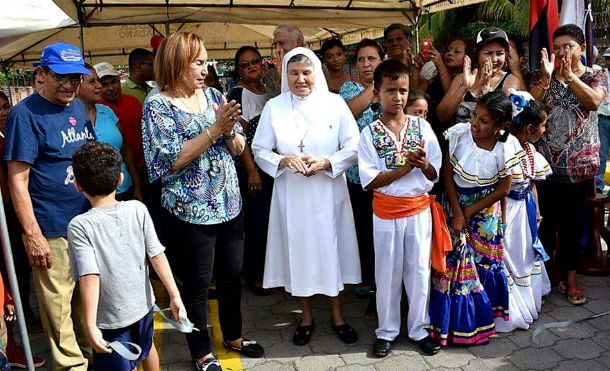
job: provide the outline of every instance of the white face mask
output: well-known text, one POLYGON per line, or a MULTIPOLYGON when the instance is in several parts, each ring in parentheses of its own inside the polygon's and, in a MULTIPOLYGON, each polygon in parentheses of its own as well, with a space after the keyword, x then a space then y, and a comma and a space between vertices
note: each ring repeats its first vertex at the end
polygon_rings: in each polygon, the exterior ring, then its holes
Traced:
MULTIPOLYGON (((171 310, 169 308, 162 310, 155 304, 153 308, 154 312, 159 313, 163 319, 179 331, 185 333, 190 333, 194 331, 199 331, 199 329, 195 328, 193 323, 188 319, 186 311, 182 308, 179 312, 180 323, 176 322, 164 313, 171 310)), ((131 342, 112 341, 106 345, 122 357, 129 360, 136 360, 140 357, 142 350, 140 346, 131 342)))

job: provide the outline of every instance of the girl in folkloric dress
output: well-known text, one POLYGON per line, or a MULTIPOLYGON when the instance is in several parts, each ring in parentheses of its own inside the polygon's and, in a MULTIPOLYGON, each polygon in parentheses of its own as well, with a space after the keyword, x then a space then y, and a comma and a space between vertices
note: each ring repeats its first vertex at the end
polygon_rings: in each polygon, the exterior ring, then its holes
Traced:
POLYGON ((496 319, 496 328, 498 332, 509 332, 517 328, 526 329, 536 319, 541 308, 542 296, 550 293, 550 282, 543 263, 549 258, 538 237, 538 224, 542 219, 538 210, 535 180, 543 180, 552 173, 549 164, 531 143, 537 141, 544 131, 547 117, 544 104, 535 101, 529 92, 511 90, 511 101, 513 105, 513 118, 510 141, 515 147, 515 152, 525 151, 525 155, 512 170, 511 190, 506 200, 506 219, 504 262, 509 288, 509 321, 496 319))
POLYGON ((514 147, 505 143, 508 135, 505 130, 511 117, 512 104, 503 92, 492 92, 482 96, 475 109, 470 123, 457 124, 446 131, 445 136, 449 143, 449 151, 445 157, 444 178, 448 201, 444 204, 448 219, 448 224, 453 234, 453 251, 448 253, 446 259, 446 268, 444 272, 435 271, 433 275, 433 290, 430 303, 431 335, 445 345, 449 342, 459 344, 478 344, 487 342, 495 331, 494 320, 496 316, 508 319, 508 289, 503 267, 502 215, 501 200, 509 194, 511 180, 510 170, 518 163, 520 154, 514 153, 514 147))

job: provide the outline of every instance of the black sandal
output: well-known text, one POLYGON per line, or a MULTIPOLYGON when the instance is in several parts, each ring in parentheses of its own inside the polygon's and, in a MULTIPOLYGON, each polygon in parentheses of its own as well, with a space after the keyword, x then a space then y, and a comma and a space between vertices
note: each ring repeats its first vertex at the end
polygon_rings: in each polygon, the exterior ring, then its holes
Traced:
POLYGON ((312 324, 308 326, 300 326, 302 325, 297 326, 297 327, 293 336, 293 343, 298 346, 302 346, 307 344, 309 343, 311 339, 311 335, 315 326, 315 325, 312 321, 312 324))
POLYGON ((223 346, 228 349, 236 351, 250 358, 259 358, 264 356, 264 351, 263 347, 256 342, 257 341, 249 340, 244 338, 241 342, 241 348, 238 348, 230 344, 223 340, 223 346))
POLYGON ((332 328, 337 334, 341 341, 347 344, 351 344, 356 342, 358 338, 357 332, 346 322, 342 325, 336 326, 332 323, 332 318, 331 323, 332 328))

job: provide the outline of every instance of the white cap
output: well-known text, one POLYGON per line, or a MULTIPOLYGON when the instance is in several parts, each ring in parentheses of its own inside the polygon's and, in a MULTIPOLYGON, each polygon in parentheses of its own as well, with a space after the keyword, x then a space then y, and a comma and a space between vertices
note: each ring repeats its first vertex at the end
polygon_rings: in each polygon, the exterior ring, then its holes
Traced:
POLYGON ((119 74, 114 68, 112 65, 106 62, 102 62, 93 66, 97 74, 100 79, 106 76, 119 76, 119 74))
POLYGON ((610 47, 608 48, 603 52, 602 56, 605 57, 610 57, 610 47))

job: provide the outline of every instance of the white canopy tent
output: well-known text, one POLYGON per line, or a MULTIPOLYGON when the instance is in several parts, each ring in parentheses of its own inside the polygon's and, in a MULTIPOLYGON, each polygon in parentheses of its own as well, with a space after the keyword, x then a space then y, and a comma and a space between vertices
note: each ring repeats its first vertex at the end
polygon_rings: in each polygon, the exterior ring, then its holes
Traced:
MULTIPOLYGON (((0 28, 0 61, 10 65, 29 65, 38 59, 44 45, 60 41, 66 41, 78 46, 84 45, 84 54, 93 64, 103 60, 115 64, 126 63, 126 57, 130 50, 137 47, 150 48, 150 38, 155 33, 165 33, 181 29, 195 32, 205 39, 210 58, 231 58, 237 48, 243 45, 256 45, 263 54, 270 55, 272 32, 276 25, 286 23, 299 26, 304 33, 306 43, 315 48, 324 40, 334 35, 340 35, 346 43, 358 42, 363 37, 376 38, 382 36, 383 27, 393 23, 414 24, 422 13, 433 12, 480 2, 485 0, 253 0, 55 0, 51 5, 56 5, 72 19, 76 21, 74 26, 31 33, 27 35, 8 38, 0 28)), ((43 4, 45 0, 27 0, 43 4)))

